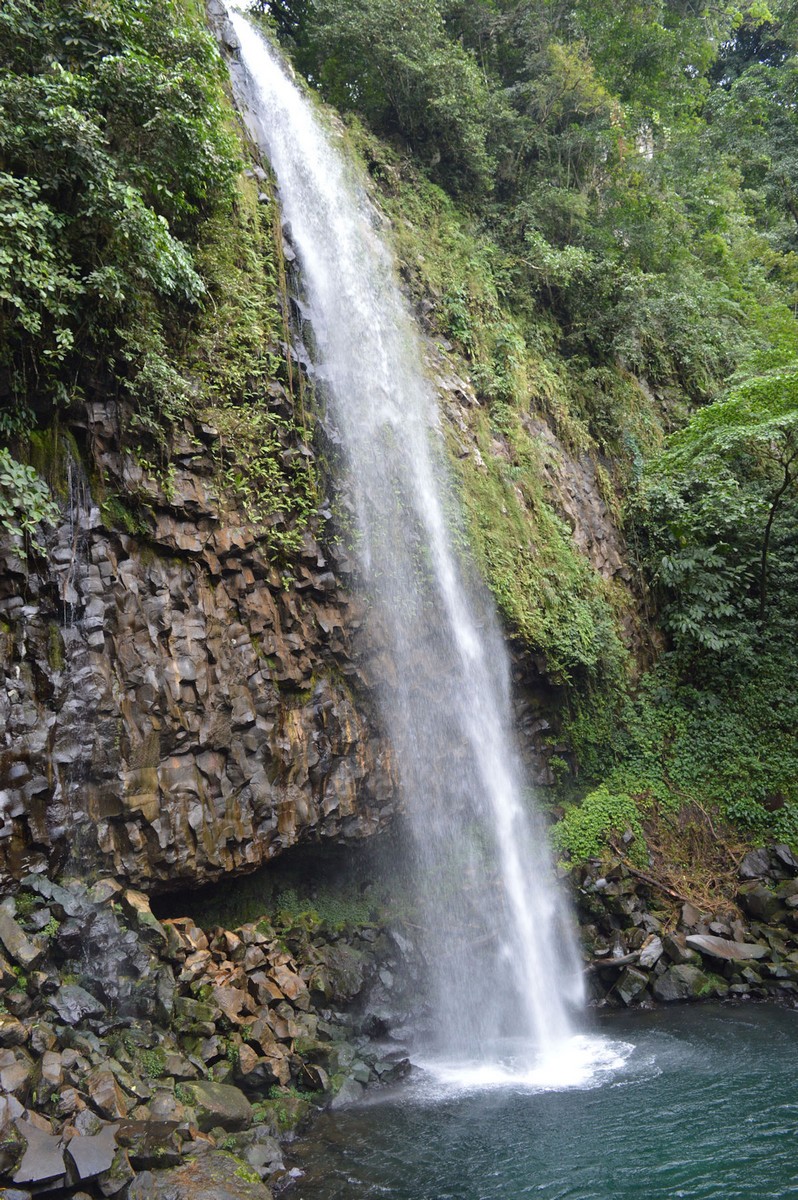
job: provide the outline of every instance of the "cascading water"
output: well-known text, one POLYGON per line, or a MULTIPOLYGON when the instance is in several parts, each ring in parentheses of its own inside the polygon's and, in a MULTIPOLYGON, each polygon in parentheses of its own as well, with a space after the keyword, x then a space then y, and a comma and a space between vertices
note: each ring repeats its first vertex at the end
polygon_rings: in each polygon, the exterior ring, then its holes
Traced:
POLYGON ((545 839, 524 786, 511 731, 507 656, 489 602, 452 537, 455 507, 447 482, 434 390, 424 371, 422 342, 398 285, 392 257, 377 230, 379 221, 353 168, 284 69, 277 53, 239 12, 229 12, 240 46, 239 90, 255 137, 272 163, 299 260, 316 347, 315 371, 341 438, 357 525, 361 579, 390 664, 379 687, 383 718, 394 747, 412 839, 411 858, 422 907, 436 1018, 436 1051, 452 1060, 487 1065, 496 1061, 499 1039, 525 1070, 559 1055, 571 1032, 567 1009, 581 999, 581 982, 572 940, 544 848, 545 839))

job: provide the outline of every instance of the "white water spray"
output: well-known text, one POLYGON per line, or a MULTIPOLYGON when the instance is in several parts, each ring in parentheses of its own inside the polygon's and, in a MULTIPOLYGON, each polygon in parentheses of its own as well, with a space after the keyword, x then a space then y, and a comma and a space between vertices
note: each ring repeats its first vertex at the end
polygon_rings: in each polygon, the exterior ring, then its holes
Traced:
POLYGON ((568 1008, 581 999, 581 982, 567 917, 563 913, 545 850, 545 836, 525 790, 512 736, 507 657, 493 612, 471 568, 455 552, 450 530, 454 506, 448 486, 434 391, 423 369, 424 347, 399 287, 392 257, 376 229, 379 222, 356 172, 287 73, 274 49, 238 12, 231 12, 243 69, 237 82, 256 139, 275 169, 284 217, 291 224, 317 350, 315 367, 342 442, 358 530, 361 577, 390 664, 379 684, 383 718, 395 751, 412 838, 411 857, 422 907, 437 1022, 436 1051, 452 1061, 485 1064, 507 1055, 522 1071, 558 1056, 571 1036, 568 1008))

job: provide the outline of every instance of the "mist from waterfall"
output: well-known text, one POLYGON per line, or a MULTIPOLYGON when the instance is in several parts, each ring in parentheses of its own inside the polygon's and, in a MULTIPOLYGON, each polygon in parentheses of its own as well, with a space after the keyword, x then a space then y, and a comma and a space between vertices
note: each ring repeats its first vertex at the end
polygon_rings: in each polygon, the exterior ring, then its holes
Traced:
POLYGON ((340 485, 353 504, 360 583, 383 647, 384 676, 378 682, 382 719, 396 755, 406 822, 412 832, 406 849, 419 899, 435 1017, 435 1050, 449 1061, 489 1066, 497 1061, 497 1040, 514 1047, 513 1058, 527 1068, 556 1058, 572 1033, 568 1011, 581 1000, 581 979, 568 916, 554 880, 541 821, 523 776, 511 726, 508 658, 491 604, 466 555, 455 501, 448 481, 435 393, 424 367, 424 347, 408 305, 399 288, 395 265, 358 171, 284 67, 277 51, 239 12, 229 13, 241 48, 236 84, 255 138, 275 170, 284 220, 290 223, 314 340, 314 374, 342 444, 345 478, 340 485))

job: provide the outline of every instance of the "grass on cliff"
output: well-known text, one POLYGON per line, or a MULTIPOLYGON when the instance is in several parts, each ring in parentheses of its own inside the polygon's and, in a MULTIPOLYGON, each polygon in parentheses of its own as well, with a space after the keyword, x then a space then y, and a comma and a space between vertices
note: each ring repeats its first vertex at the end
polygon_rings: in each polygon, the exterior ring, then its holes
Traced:
POLYGON ((574 862, 603 853, 629 828, 635 835, 634 862, 643 866, 651 860, 659 871, 681 879, 683 889, 701 890, 710 876, 724 877, 724 870, 713 860, 713 847, 728 847, 727 858, 739 860, 746 846, 783 842, 798 848, 798 708, 794 654, 788 646, 758 655, 755 671, 729 657, 698 673, 694 663, 692 683, 685 678, 685 665, 676 654, 666 655, 643 678, 635 696, 620 696, 615 705, 591 701, 576 708, 566 729, 580 772, 563 787, 564 815, 553 831, 555 845, 574 862), (691 851, 680 849, 678 831, 704 829, 691 851))
MULTIPOLYGON (((520 308, 512 286, 513 264, 467 212, 353 118, 349 123, 349 143, 365 163, 374 182, 380 204, 391 220, 391 235, 403 278, 424 313, 432 334, 473 383, 480 407, 462 412, 469 431, 448 430, 454 474, 475 558, 511 630, 534 652, 543 653, 552 677, 560 681, 590 679, 601 688, 617 684, 626 672, 626 656, 620 633, 622 617, 630 608, 623 592, 607 584, 578 550, 543 469, 544 457, 553 455, 534 428, 534 418, 547 420, 569 453, 598 455, 600 447, 589 426, 611 433, 624 471, 642 442, 659 437, 654 411, 637 388, 635 406, 624 402, 632 386, 621 372, 604 371, 600 385, 580 368, 567 367, 558 351, 556 327, 543 314, 520 308)), ((618 505, 614 485, 598 463, 608 504, 618 505)))

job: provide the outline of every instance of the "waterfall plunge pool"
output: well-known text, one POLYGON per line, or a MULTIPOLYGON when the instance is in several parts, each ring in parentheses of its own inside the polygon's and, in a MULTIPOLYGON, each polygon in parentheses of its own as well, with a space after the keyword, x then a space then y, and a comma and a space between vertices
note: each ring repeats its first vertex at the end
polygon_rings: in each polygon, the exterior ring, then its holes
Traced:
POLYGON ((605 1047, 575 1086, 559 1089, 493 1077, 482 1087, 476 1077, 454 1079, 418 1069, 405 1085, 376 1094, 358 1105, 322 1116, 309 1137, 292 1147, 292 1156, 305 1173, 285 1194, 292 1200, 488 1200, 526 1197, 562 1200, 751 1200, 798 1195, 798 1011, 767 1005, 696 1007, 606 1014, 598 1018, 587 1042, 605 1047))

